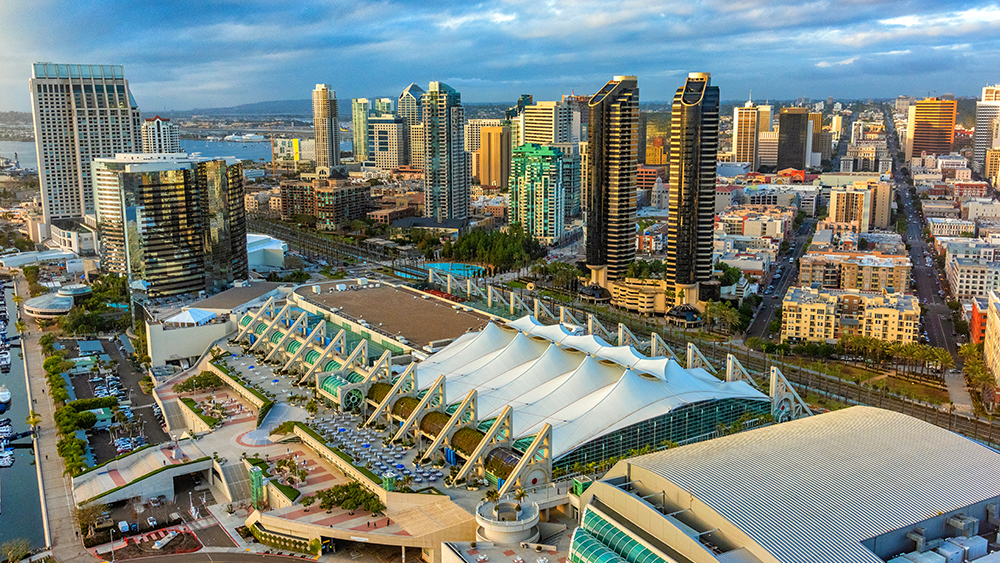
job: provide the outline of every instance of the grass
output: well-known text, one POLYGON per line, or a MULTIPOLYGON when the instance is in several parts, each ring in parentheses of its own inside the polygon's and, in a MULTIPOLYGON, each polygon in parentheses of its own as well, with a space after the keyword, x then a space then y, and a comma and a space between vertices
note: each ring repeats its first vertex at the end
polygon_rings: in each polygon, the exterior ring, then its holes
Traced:
POLYGON ((834 400, 824 396, 820 396, 814 393, 809 393, 803 398, 809 405, 813 405, 828 409, 832 411, 843 409, 848 407, 849 405, 834 400))
POLYGON ((77 475, 77 477, 93 471, 105 466, 110 463, 124 458, 139 452, 148 448, 153 447, 153 444, 148 444, 139 448, 126 453, 120 455, 108 460, 102 463, 89 468, 83 471, 77 475))
POLYGON ((544 290, 540 292, 542 296, 564 303, 571 303, 575 300, 572 297, 559 293, 548 290, 544 290))
POLYGON ((946 404, 950 403, 950 397, 947 391, 933 387, 896 379, 890 376, 887 380, 888 390, 893 393, 904 396, 912 396, 913 399, 937 405, 946 404))
POLYGON ((510 281, 505 283, 506 286, 516 289, 525 289, 528 285, 524 282, 518 281, 510 281))
POLYGON ((190 398, 185 397, 181 399, 182 403, 186 405, 193 412, 202 419, 205 423, 211 427, 213 427, 219 423, 219 419, 203 414, 198 406, 197 402, 190 398))

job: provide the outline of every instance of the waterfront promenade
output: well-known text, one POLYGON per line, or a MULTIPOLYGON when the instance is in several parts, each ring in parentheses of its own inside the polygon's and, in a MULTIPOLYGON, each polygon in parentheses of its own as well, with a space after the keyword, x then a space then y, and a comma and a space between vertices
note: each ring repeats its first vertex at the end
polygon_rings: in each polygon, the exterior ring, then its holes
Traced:
MULTIPOLYGON (((78 535, 70 477, 63 475, 64 470, 63 459, 57 454, 58 432, 53 422, 54 409, 49 395, 42 365, 43 360, 38 342, 40 331, 34 322, 25 317, 30 335, 22 339, 22 352, 24 356, 26 375, 29 385, 28 389, 33 403, 33 409, 41 418, 37 440, 38 455, 35 459, 41 474, 42 517, 45 523, 51 551, 54 558, 62 563, 92 563, 99 560, 85 550, 78 535)), ((28 295, 27 283, 20 275, 17 279, 17 291, 19 295, 28 295)))

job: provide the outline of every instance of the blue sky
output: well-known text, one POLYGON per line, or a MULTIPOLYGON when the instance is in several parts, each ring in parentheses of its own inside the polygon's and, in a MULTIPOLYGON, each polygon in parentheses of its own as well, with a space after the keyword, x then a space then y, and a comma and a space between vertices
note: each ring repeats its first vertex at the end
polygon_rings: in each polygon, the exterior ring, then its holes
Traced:
POLYGON ((29 110, 30 64, 35 61, 122 64, 143 112, 223 106, 269 100, 306 99, 316 82, 333 84, 340 98, 395 95, 411 82, 444 81, 461 92, 465 101, 513 101, 521 93, 533 93, 536 99, 556 99, 562 93, 592 94, 614 74, 637 74, 643 101, 667 100, 689 71, 710 71, 724 99, 759 98, 856 98, 935 94, 978 95, 984 85, 1000 81, 1000 6, 970 1, 930 0, 815 0, 807 3, 778 0, 502 0, 477 4, 436 0, 333 1, 211 0, 116 1, 4 0, 0 2, 0 110, 29 110))

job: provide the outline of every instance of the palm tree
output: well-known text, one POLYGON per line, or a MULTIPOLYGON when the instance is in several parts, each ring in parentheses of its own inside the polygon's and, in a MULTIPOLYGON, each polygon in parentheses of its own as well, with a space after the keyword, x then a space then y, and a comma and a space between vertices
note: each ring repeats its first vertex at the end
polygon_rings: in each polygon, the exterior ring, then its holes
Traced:
POLYGON ((498 490, 492 489, 487 492, 482 500, 489 503, 493 504, 495 513, 498 509, 498 505, 500 500, 500 496, 498 490))
POLYGON ((895 371, 897 378, 899 374, 899 364, 902 357, 905 346, 901 341, 892 342, 889 348, 889 353, 893 361, 895 371))
POLYGON ((34 432, 40 424, 42 418, 36 412, 32 410, 26 418, 26 422, 32 429, 34 432))
POLYGON ((23 303, 24 299, 20 294, 13 296, 12 301, 17 305, 19 305, 23 303))
POLYGON ((528 497, 528 494, 521 486, 514 491, 513 498, 517 504, 516 508, 519 512, 521 509, 521 505, 522 501, 528 497))
POLYGON ((940 375, 941 379, 944 379, 944 376, 947 371, 955 367, 954 359, 949 351, 943 348, 935 348, 935 360, 939 363, 940 375))
POLYGON ((24 321, 19 319, 15 323, 15 328, 17 332, 23 335, 27 335, 27 325, 24 321))

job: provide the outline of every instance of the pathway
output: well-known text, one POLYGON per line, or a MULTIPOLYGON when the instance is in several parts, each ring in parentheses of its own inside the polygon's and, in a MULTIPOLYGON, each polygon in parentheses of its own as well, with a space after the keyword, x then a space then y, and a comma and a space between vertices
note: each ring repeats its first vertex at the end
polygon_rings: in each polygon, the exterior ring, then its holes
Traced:
MULTIPOLYGON (((47 518, 52 542, 51 549, 55 559, 64 563, 91 563, 96 560, 83 547, 76 521, 74 508, 75 504, 72 494, 71 479, 63 475, 64 467, 62 459, 57 454, 58 433, 53 421, 54 409, 49 396, 42 366, 43 360, 38 340, 40 335, 36 324, 29 321, 30 335, 23 340, 22 351, 25 357, 31 396, 35 399, 34 408, 36 413, 40 415, 42 421, 39 428, 38 449, 41 455, 35 458, 41 470, 44 495, 43 518, 47 518)), ((17 281, 19 294, 28 295, 27 285, 22 276, 17 281)))

